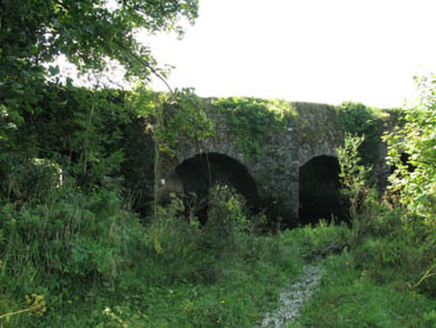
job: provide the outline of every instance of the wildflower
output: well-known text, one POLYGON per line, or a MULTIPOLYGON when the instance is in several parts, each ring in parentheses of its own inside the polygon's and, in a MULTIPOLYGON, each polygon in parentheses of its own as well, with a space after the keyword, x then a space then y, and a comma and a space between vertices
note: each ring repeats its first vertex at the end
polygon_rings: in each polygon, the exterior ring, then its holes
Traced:
POLYGON ((26 294, 25 298, 28 305, 28 308, 20 310, 13 312, 6 313, 2 315, 0 315, 0 320, 13 316, 20 314, 29 312, 38 317, 41 317, 47 310, 46 304, 44 300, 44 296, 42 295, 32 294, 31 296, 26 294))
POLYGON ((40 317, 46 313, 47 309, 45 300, 43 295, 33 294, 31 296, 29 295, 24 296, 29 307, 28 310, 33 314, 38 317, 40 317))

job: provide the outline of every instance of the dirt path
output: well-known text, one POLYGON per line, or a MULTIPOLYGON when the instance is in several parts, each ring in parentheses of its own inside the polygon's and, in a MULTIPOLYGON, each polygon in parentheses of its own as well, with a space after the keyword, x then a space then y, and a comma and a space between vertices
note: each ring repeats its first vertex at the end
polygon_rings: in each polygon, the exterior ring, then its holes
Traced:
POLYGON ((297 279, 287 290, 280 295, 279 308, 275 311, 271 313, 267 313, 261 324, 254 328, 281 328, 288 324, 292 323, 299 317, 302 306, 312 295, 316 289, 323 275, 322 269, 316 266, 310 265, 306 265, 303 269, 303 273, 297 279))

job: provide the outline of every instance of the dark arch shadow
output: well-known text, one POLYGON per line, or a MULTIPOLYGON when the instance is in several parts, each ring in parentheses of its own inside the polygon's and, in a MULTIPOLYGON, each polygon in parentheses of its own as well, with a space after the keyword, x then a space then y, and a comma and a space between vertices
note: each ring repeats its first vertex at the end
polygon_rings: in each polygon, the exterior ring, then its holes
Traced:
POLYGON ((340 194, 340 178, 339 180, 340 166, 336 157, 323 155, 314 157, 299 168, 299 197, 300 201, 299 212, 299 220, 300 224, 312 224, 316 223, 322 218, 327 220, 331 220, 332 216, 339 221, 349 221, 349 216, 348 211, 349 207, 348 203, 344 197, 340 194))
POLYGON ((210 187, 218 184, 227 185, 233 187, 236 191, 244 196, 250 208, 257 211, 257 200, 258 196, 256 183, 245 166, 229 156, 217 153, 204 153, 195 156, 184 161, 175 169, 175 174, 182 181, 184 193, 186 197, 194 197, 199 201, 204 203, 198 211, 197 215, 201 223, 205 224, 207 220, 207 205, 210 187))

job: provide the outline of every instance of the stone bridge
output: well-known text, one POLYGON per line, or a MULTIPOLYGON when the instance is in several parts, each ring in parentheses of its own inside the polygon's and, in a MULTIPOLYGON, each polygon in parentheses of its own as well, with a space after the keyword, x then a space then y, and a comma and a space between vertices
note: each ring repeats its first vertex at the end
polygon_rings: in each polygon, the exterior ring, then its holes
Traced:
POLYGON ((146 217, 152 213, 154 204, 163 202, 171 192, 176 192, 189 201, 193 198, 207 200, 210 187, 217 183, 232 186, 244 196, 253 210, 266 212, 269 217, 288 225, 318 221, 319 217, 330 218, 332 214, 340 218, 347 212, 345 203, 339 194, 339 166, 336 151, 343 143, 344 131, 364 133, 368 136, 362 155, 370 154, 380 182, 389 170, 384 163, 386 149, 380 141, 380 135, 385 127, 380 119, 386 113, 358 104, 347 103, 338 107, 322 104, 243 98, 203 99, 188 94, 176 102, 166 95, 151 93, 145 103, 130 99, 129 94, 116 91, 95 95, 84 89, 66 90, 51 86, 40 106, 45 109, 35 114, 23 113, 26 123, 14 137, 17 145, 23 143, 20 136, 26 136, 25 143, 34 144, 39 151, 36 157, 52 161, 68 170, 83 161, 96 170, 80 170, 75 168, 67 173, 86 189, 90 171, 97 181, 122 181, 126 198, 135 211, 146 217), (95 110, 94 135, 90 140, 83 141, 84 118, 90 124, 91 114, 85 100, 97 97, 101 97, 95 110), (107 177, 101 174, 104 162, 114 163, 120 157, 120 163, 111 168, 107 177), (84 152, 88 146, 94 153, 92 162, 84 152), (104 138, 97 137, 97 133, 106 134, 104 138), (118 150, 122 150, 122 160, 118 150))
MULTIPOLYGON (((244 141, 229 114, 238 110, 238 105, 228 106, 223 110, 214 105, 214 100, 210 99, 205 102, 205 110, 213 125, 214 134, 200 140, 183 134, 177 135, 177 144, 172 155, 160 155, 155 162, 155 182, 156 198, 162 198, 171 191, 177 192, 194 193, 202 197, 207 193, 210 186, 216 183, 221 183, 232 186, 244 196, 254 209, 267 212, 285 225, 290 226, 294 224, 316 222, 321 216, 328 219, 333 215, 344 219, 346 215, 346 204, 339 194, 339 176, 340 168, 336 153, 337 147, 343 144, 343 131, 339 112, 334 106, 301 102, 281 103, 281 123, 264 129, 262 134, 256 136, 258 151, 255 156, 249 155, 244 147, 244 141)), ((274 110, 274 104, 265 101, 264 105, 270 110, 274 110)), ((266 120, 262 124, 269 124, 266 120)))

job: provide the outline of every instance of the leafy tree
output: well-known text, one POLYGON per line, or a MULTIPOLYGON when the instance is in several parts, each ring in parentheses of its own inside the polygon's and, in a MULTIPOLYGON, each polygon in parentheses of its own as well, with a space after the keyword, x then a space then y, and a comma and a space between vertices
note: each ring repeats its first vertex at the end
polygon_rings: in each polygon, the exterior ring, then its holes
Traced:
POLYGON ((156 63, 148 48, 141 46, 135 39, 135 32, 142 28, 151 33, 170 30, 183 31, 177 23, 184 16, 191 22, 198 16, 198 0, 70 0, 1 0, 0 21, 2 32, 0 36, 2 77, 24 74, 39 74, 43 72, 42 63, 51 61, 58 55, 63 54, 82 70, 93 69, 101 70, 105 65, 105 56, 119 61, 127 70, 127 74, 146 79, 150 72, 156 71, 156 63), (112 9, 108 2, 112 3, 112 9))
MULTIPOLYGON (((181 34, 180 20, 184 19, 193 23, 198 13, 198 0, 7 0, 0 0, 0 100, 0 181, 4 181, 8 170, 27 159, 34 157, 38 147, 32 139, 27 144, 22 142, 23 132, 20 128, 23 122, 36 113, 45 112, 47 94, 53 94, 53 90, 46 82, 48 76, 56 76, 60 69, 47 65, 63 53, 82 72, 101 72, 107 68, 108 59, 117 61, 126 69, 126 78, 134 78, 147 81, 152 73, 162 78, 164 74, 159 68, 149 49, 135 41, 135 33, 144 29, 147 33, 175 30, 181 34)), ((92 110, 85 120, 91 122, 92 110)), ((59 102, 56 107, 63 106, 59 102)), ((64 105, 68 105, 68 98, 64 105)))
MULTIPOLYGON (((117 60, 126 70, 126 77, 136 77, 146 81, 152 72, 161 77, 162 72, 157 67, 156 62, 148 48, 141 45, 135 40, 135 33, 144 28, 148 33, 175 30, 182 34, 182 29, 178 23, 183 17, 192 23, 198 14, 198 0, 19 0, 1 0, 0 11, 0 25, 2 32, 0 36, 0 113, 3 120, 2 128, 11 128, 21 120, 16 111, 25 109, 28 113, 39 109, 34 106, 42 97, 40 90, 45 83, 46 76, 58 74, 58 68, 51 67, 47 70, 43 64, 51 62, 59 55, 63 54, 83 72, 90 70, 102 71, 108 64, 107 59, 117 60)), ((5 132, 0 137, 6 138, 5 132)))
POLYGON ((434 225, 436 224, 436 144, 436 75, 429 76, 416 79, 419 95, 414 105, 404 111, 404 118, 405 124, 401 128, 397 128, 394 132, 386 136, 390 146, 389 151, 389 156, 391 163, 395 165, 396 170, 391 178, 393 191, 401 194, 401 203, 412 215, 423 218, 425 222, 434 225), (410 155, 407 164, 401 161, 401 153, 405 153, 410 155), (415 170, 410 170, 408 163, 413 166, 415 170))

